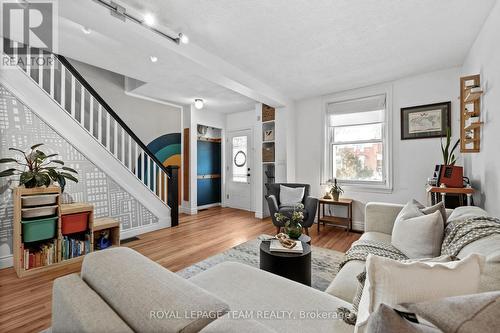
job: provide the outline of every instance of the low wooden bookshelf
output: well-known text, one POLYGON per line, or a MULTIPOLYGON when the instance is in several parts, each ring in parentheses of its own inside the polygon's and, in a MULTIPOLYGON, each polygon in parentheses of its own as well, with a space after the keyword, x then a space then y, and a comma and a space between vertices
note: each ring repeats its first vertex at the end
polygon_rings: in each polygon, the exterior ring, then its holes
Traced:
POLYGON ((61 267, 82 260, 85 254, 95 251, 94 236, 99 230, 110 229, 110 237, 113 246, 119 246, 120 230, 120 222, 112 218, 103 218, 94 220, 94 209, 92 204, 84 203, 60 204, 61 192, 59 186, 51 186, 30 189, 23 187, 14 188, 13 252, 14 261, 13 265, 19 278, 34 275, 61 267), (62 226, 66 218, 74 218, 81 214, 81 228, 73 232, 69 229, 62 230, 71 226, 69 221, 62 226), (43 209, 47 209, 49 215, 42 215, 30 218, 27 213, 36 214, 43 209), (23 231, 23 224, 27 225, 23 231), (30 264, 32 258, 34 265, 30 264))

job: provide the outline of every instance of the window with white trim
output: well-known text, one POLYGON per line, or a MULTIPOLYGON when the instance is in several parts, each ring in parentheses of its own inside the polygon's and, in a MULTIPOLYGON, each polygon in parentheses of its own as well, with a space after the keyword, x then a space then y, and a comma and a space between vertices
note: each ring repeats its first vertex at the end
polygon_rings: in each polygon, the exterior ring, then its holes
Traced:
POLYGON ((336 178, 339 182, 349 185, 360 185, 368 187, 389 187, 389 181, 387 120, 386 109, 386 94, 343 101, 327 103, 327 124, 326 161, 325 165, 328 169, 325 175, 330 179, 336 178))

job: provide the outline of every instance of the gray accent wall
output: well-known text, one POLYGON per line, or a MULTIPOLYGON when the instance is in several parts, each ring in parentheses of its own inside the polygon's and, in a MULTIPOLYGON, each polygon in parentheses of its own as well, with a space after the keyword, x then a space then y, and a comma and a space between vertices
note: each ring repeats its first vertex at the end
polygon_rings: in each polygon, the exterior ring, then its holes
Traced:
MULTIPOLYGON (((8 151, 9 147, 25 149, 36 143, 44 143, 43 151, 47 153, 60 153, 60 159, 79 172, 79 183, 68 182, 63 197, 63 202, 87 202, 93 204, 95 208, 95 217, 103 217, 110 216, 118 219, 121 223, 122 231, 149 226, 158 223, 158 218, 149 211, 107 175, 90 161, 34 113, 4 87, 0 84, 0 157, 7 157, 13 156, 12 152, 8 151)), ((0 260, 10 257, 12 253, 12 225, 13 213, 12 188, 17 185, 17 181, 0 178, 0 260)), ((6 169, 4 164, 0 170, 6 169)))

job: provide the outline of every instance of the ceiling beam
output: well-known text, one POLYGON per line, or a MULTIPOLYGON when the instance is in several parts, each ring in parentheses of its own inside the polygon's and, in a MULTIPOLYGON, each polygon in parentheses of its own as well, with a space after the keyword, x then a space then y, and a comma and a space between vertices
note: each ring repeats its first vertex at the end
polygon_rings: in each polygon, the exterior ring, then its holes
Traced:
MULTIPOLYGON (((115 43, 119 43, 125 48, 124 52, 137 53, 142 50, 150 54, 167 54, 173 52, 187 60, 192 64, 186 70, 205 79, 256 101, 276 107, 289 105, 293 103, 290 99, 270 86, 219 57, 207 51, 193 43, 179 45, 171 42, 147 29, 127 20, 124 22, 113 17, 108 10, 93 1, 66 0, 59 3, 59 11, 61 16, 75 24, 90 28, 92 32, 98 34, 97 38, 108 38, 115 43)), ((121 68, 114 63, 112 58, 95 60, 91 64, 128 76, 147 81, 142 77, 138 77, 139 73, 134 73, 133 68, 121 68)), ((87 62, 91 59, 82 59, 80 54, 72 54, 71 45, 64 45, 67 43, 60 43, 60 47, 63 54, 87 62)), ((106 57, 106 49, 102 49, 102 54, 106 57)), ((60 35, 65 33, 60 31, 60 35)))

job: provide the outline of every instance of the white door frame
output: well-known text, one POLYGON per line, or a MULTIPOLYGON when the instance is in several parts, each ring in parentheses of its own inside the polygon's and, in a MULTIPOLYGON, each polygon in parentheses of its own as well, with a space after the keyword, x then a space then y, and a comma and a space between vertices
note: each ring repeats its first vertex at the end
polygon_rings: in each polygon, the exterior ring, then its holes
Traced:
MULTIPOLYGON (((249 153, 250 165, 249 163, 251 177, 250 175, 250 211, 255 213, 255 200, 254 196, 255 190, 255 160, 254 137, 254 131, 252 127, 247 127, 245 128, 239 128, 227 130, 226 135, 226 145, 224 173, 227 178, 226 179, 224 188, 225 188, 223 201, 226 207, 230 207, 230 199, 228 199, 229 191, 229 185, 231 181, 230 176, 233 174, 229 172, 229 169, 232 165, 232 143, 229 141, 231 137, 239 132, 248 131, 249 135, 248 148, 247 154, 249 153)), ((243 208, 233 207, 237 209, 241 209, 243 208)))

